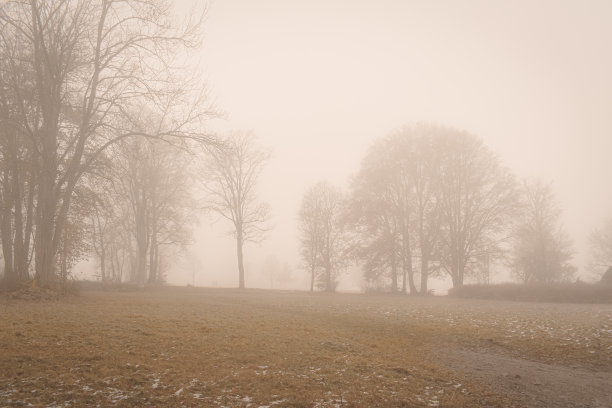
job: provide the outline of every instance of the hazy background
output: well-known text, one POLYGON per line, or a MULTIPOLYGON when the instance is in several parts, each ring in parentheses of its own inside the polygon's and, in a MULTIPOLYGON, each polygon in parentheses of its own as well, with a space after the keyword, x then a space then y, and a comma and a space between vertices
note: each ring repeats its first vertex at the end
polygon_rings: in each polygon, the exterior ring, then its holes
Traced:
MULTIPOLYGON (((210 89, 211 100, 226 117, 210 123, 211 130, 252 129, 274 154, 260 181, 261 197, 271 203, 274 227, 264 244, 245 246, 246 287, 271 287, 261 270, 270 255, 293 268, 294 282, 288 286, 307 289, 308 275, 299 268, 297 214, 304 190, 322 178, 345 188, 372 141, 405 124, 422 121, 451 126, 477 134, 518 175, 551 181, 563 207, 566 229, 575 242, 577 274, 584 280, 594 279, 587 269, 587 235, 612 213, 612 2, 608 1, 306 1, 256 1, 222 0, 210 4, 202 54, 192 56, 199 61, 210 89)), ((168 276, 168 282, 179 284, 191 283, 195 269, 195 285, 237 286, 235 243, 226 233, 230 225, 204 218, 195 233, 196 242, 185 262, 168 276)), ((359 289, 360 276, 347 274, 339 289, 359 289)), ((189 0, 177 2, 177 12, 187 13, 189 0)), ((439 292, 451 285, 449 281, 431 283, 439 292)), ((501 274, 493 281, 507 278, 501 274)))

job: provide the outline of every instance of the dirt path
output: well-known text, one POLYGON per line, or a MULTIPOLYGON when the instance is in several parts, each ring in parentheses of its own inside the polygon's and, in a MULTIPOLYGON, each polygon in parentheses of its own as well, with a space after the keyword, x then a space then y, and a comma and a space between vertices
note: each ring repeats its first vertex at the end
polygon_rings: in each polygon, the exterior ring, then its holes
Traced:
POLYGON ((484 348, 477 351, 458 348, 449 348, 444 357, 445 363, 456 372, 469 375, 475 379, 484 383, 499 393, 504 394, 523 403, 528 407, 587 408, 607 408, 612 407, 612 371, 598 371, 577 367, 570 367, 533 361, 506 355, 493 348, 484 348))

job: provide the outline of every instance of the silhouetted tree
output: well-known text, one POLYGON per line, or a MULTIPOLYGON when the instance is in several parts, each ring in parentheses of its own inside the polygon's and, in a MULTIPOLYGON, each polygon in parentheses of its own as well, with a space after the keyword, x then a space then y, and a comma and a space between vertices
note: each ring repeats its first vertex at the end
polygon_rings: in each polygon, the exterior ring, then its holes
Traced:
POLYGON ((292 282, 293 278, 291 268, 287 262, 281 263, 275 255, 268 255, 264 261, 261 270, 261 274, 264 278, 269 279, 270 289, 277 288, 281 288, 287 284, 292 282))
POLYGON ((96 249, 100 260, 101 274, 104 279, 106 261, 112 262, 112 257, 125 256, 127 247, 132 258, 130 264, 131 278, 140 284, 161 282, 162 247, 167 251, 182 247, 191 242, 191 226, 195 221, 194 213, 196 205, 191 193, 192 175, 188 160, 190 156, 185 146, 178 146, 155 139, 136 138, 118 142, 111 149, 113 160, 104 171, 105 177, 109 182, 104 184, 102 180, 96 180, 100 190, 98 194, 98 207, 93 212, 92 230, 96 235, 96 249))
POLYGON ((310 273, 310 291, 313 292, 317 273, 317 269, 320 263, 319 259, 320 255, 320 248, 322 245, 322 224, 320 221, 319 198, 312 189, 306 192, 303 198, 299 214, 300 252, 303 264, 310 273))
POLYGON ((399 271, 402 266, 402 260, 410 263, 404 265, 412 269, 411 248, 404 250, 402 246, 410 243, 407 227, 409 221, 411 206, 410 184, 412 180, 408 178, 406 166, 402 166, 402 155, 396 152, 400 147, 395 138, 385 138, 377 141, 369 150, 363 161, 359 172, 352 183, 350 200, 346 214, 353 231, 353 247, 351 252, 363 263, 365 278, 370 284, 381 285, 381 279, 389 279, 392 293, 398 291, 399 271), (403 254, 411 256, 403 258, 403 254))
POLYGON ((548 283, 568 279, 575 272, 575 268, 570 263, 572 256, 571 242, 564 232, 561 223, 561 211, 556 201, 550 184, 544 184, 540 182, 529 183, 525 182, 522 189, 522 216, 514 237, 512 260, 513 271, 516 277, 526 284, 535 282, 548 283))
POLYGON ((243 245, 247 242, 261 242, 269 228, 268 223, 270 216, 269 204, 259 201, 256 190, 257 181, 271 154, 257 145, 255 136, 250 133, 234 132, 225 137, 222 147, 209 149, 205 163, 202 178, 205 194, 205 208, 230 221, 232 225, 232 233, 236 240, 236 246, 238 265, 239 288, 245 288, 243 254, 243 245))
POLYGON ((509 238, 512 218, 517 214, 516 183, 512 174, 500 164, 499 158, 483 145, 481 140, 467 133, 448 128, 436 143, 441 155, 439 171, 440 192, 441 230, 439 251, 442 270, 449 274, 455 287, 463 285, 465 274, 469 272, 472 266, 488 255, 491 262, 500 252, 500 244, 509 238))
POLYGON ((321 290, 332 292, 336 290, 338 276, 346 263, 346 234, 344 230, 342 220, 344 201, 344 196, 341 190, 324 181, 322 181, 307 190, 303 197, 300 212, 301 254, 303 260, 311 275, 311 291, 313 291, 315 283, 321 290))
POLYGON ((589 242, 591 263, 591 267, 597 275, 602 275, 607 269, 612 267, 612 218, 608 218, 601 227, 592 232, 589 238, 589 242))

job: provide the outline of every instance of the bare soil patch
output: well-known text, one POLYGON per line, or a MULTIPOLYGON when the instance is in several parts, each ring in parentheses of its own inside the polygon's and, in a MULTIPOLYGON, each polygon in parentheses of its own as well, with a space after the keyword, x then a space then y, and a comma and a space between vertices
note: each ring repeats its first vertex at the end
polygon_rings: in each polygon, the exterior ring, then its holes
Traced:
POLYGON ((554 406, 553 401, 537 397, 549 384, 519 373, 532 387, 506 386, 504 380, 520 369, 533 374, 543 367, 571 383, 571 374, 592 376, 595 382, 572 383, 588 391, 568 393, 568 406, 584 406, 584 394, 601 395, 612 370, 612 307, 608 305, 555 305, 394 296, 386 296, 176 288, 158 288, 137 292, 83 292, 80 296, 56 300, 0 299, 0 406, 116 406, 339 407, 416 407, 421 406, 488 407, 554 406), (490 381, 488 367, 497 367, 506 359, 522 359, 532 363, 517 367, 510 361, 498 381, 490 381), (470 355, 486 349, 490 355, 470 355))
POLYGON ((538 407, 579 408, 603 408, 610 407, 612 390, 612 372, 594 371, 578 367, 567 367, 555 364, 550 364, 513 357, 498 353, 494 351, 484 349, 479 351, 463 350, 454 350, 447 360, 454 369, 467 373, 502 393, 515 396, 527 406, 538 407))

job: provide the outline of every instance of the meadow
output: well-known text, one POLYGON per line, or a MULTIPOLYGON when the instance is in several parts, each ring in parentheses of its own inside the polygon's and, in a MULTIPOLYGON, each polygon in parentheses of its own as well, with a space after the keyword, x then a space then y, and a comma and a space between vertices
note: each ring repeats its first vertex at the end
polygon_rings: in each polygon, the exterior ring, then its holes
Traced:
POLYGON ((612 378, 612 305, 533 303, 392 295, 338 294, 252 290, 159 287, 136 291, 83 291, 77 296, 35 299, 30 296, 2 295, 0 299, 0 406, 25 406, 82 407, 86 406, 285 407, 517 407, 529 406, 582 407, 609 407, 612 378))

